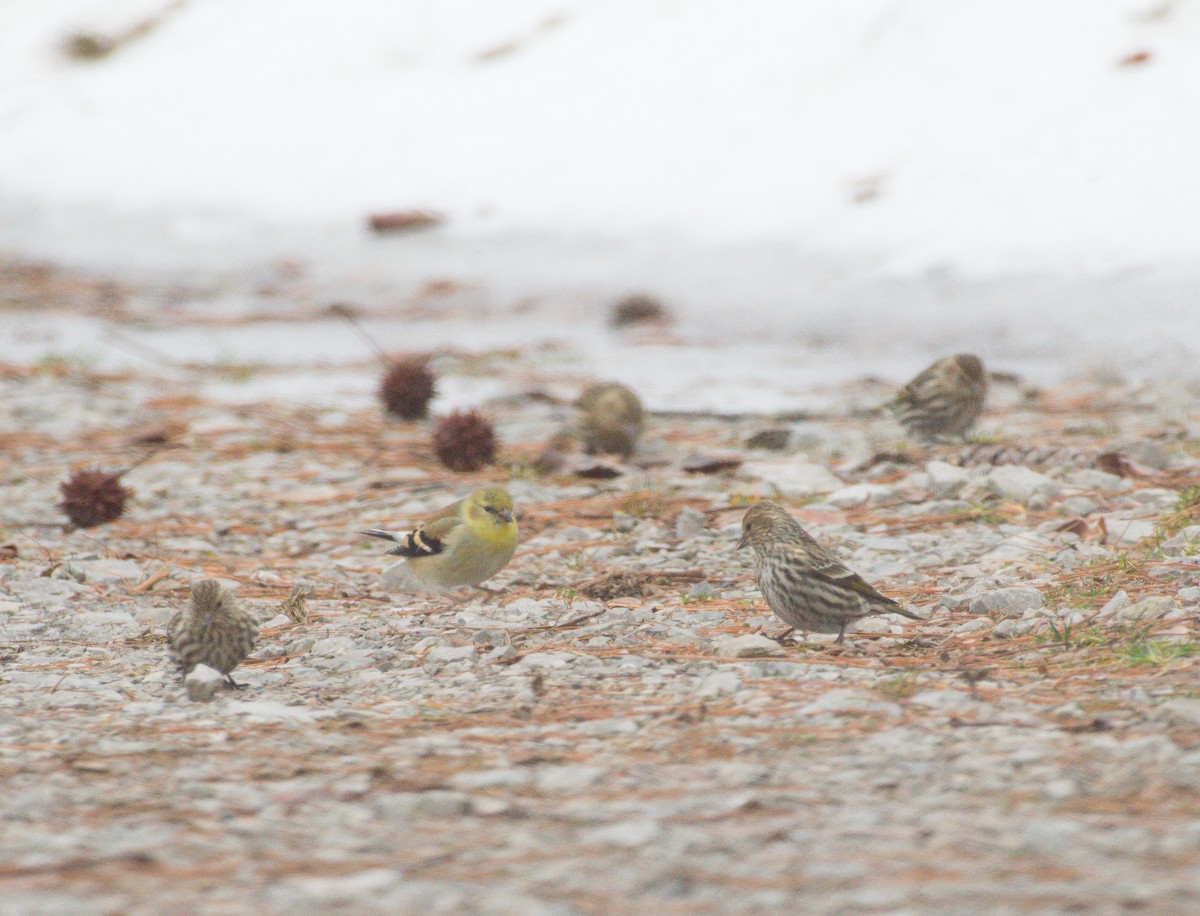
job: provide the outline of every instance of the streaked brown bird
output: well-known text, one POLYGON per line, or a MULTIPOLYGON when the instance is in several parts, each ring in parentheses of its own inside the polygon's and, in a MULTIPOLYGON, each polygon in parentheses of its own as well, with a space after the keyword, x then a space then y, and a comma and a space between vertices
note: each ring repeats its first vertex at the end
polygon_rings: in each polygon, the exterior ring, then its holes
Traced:
POLYGON ((749 546, 755 551, 757 582, 771 610, 789 626, 811 632, 838 633, 836 643, 843 643, 847 625, 867 616, 894 613, 916 620, 923 619, 882 594, 823 548, 779 505, 765 501, 754 504, 744 515, 739 549, 749 546))
POLYGON ((605 453, 616 453, 627 459, 633 453, 644 424, 644 409, 636 393, 626 386, 615 381, 591 384, 584 390, 576 402, 578 413, 576 425, 585 450, 588 454, 605 453))
POLYGON ((184 677, 198 665, 202 664, 221 672, 230 686, 241 687, 229 675, 252 651, 258 636, 258 623, 240 604, 233 592, 214 579, 196 580, 192 585, 190 606, 176 612, 168 622, 167 637, 171 657, 184 677))
POLYGON ((306 606, 306 601, 313 593, 312 586, 305 584, 296 584, 292 589, 288 597, 281 602, 278 607, 279 612, 285 615, 298 624, 306 624, 309 619, 309 613, 306 606))
POLYGON ((899 421, 911 435, 920 440, 932 442, 945 437, 961 437, 973 426, 983 409, 987 392, 986 374, 982 361, 976 356, 969 354, 956 354, 934 363, 901 388, 890 406, 899 421))

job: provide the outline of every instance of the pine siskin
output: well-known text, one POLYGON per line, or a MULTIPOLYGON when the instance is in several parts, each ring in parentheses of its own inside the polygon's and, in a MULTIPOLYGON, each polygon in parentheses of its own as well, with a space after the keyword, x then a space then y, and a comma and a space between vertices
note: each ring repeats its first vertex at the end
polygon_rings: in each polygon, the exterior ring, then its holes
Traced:
POLYGON ((586 453, 616 453, 627 459, 634 450, 644 425, 644 411, 639 397, 627 386, 614 382, 591 384, 582 392, 575 405, 578 409, 577 425, 586 453))
POLYGON ((168 623, 167 636, 171 658, 185 676, 197 665, 203 664, 222 673, 230 686, 238 686, 230 676, 230 672, 247 657, 254 647, 258 634, 258 625, 252 616, 242 608, 233 592, 214 579, 203 579, 193 582, 191 592, 191 606, 175 613, 168 623))
POLYGON ((313 593, 312 586, 305 584, 299 584, 294 586, 288 597, 281 602, 278 607, 279 612, 285 615, 298 624, 308 623, 309 615, 306 605, 306 601, 313 593))
POLYGON ((820 545, 779 505, 763 501, 749 508, 742 519, 743 534, 737 548, 749 546, 755 550, 757 582, 771 610, 791 627, 816 632, 838 634, 836 642, 843 642, 847 625, 866 616, 894 613, 916 620, 922 619, 880 593, 858 575, 848 569, 820 545))
POLYGON ((983 362, 972 354, 957 354, 934 363, 901 388, 890 406, 900 422, 912 436, 925 441, 934 441, 943 436, 964 436, 982 412, 987 392, 987 383, 983 362))
POLYGON ((515 520, 511 496, 501 487, 489 486, 477 490, 464 499, 444 508, 428 518, 412 531, 405 533, 393 533, 379 529, 364 530, 362 534, 395 542, 399 545, 387 553, 408 558, 409 565, 417 579, 426 585, 441 588, 477 586, 501 570, 512 558, 518 540, 518 527, 515 520))

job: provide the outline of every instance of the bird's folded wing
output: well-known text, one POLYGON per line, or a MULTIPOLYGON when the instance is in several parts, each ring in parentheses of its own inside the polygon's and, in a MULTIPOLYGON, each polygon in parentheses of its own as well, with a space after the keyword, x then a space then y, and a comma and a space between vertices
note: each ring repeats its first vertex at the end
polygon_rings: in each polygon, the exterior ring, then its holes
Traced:
POLYGON ((897 604, 891 599, 886 597, 860 576, 830 557, 813 563, 812 570, 812 575, 841 587, 858 593, 867 599, 887 605, 897 604))
POLYGON ((440 553, 445 548, 446 542, 452 533, 464 523, 456 514, 453 516, 440 518, 424 524, 413 533, 411 540, 415 541, 428 554, 440 553))

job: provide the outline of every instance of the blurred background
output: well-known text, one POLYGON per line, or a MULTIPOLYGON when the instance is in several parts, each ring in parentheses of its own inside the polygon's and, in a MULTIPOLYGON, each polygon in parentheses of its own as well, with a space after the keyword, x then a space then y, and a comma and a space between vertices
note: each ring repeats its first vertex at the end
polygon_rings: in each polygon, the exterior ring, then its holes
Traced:
MULTIPOLYGON (((674 392, 652 387, 673 357, 683 373, 696 356, 631 355, 599 334, 613 301, 634 291, 659 297, 676 317, 675 344, 721 355, 749 391, 785 374, 791 387, 868 373, 901 379, 946 351, 975 350, 993 365, 1048 380, 1086 371, 1200 377, 1200 221, 1200 3, 1189 0, 1016 0, 966 4, 950 0, 751 0, 736 4, 695 0, 255 0, 5 0, 0 5, 0 248, 9 271, 36 262, 111 278, 142 292, 130 308, 163 332, 167 306, 184 312, 291 316, 343 301, 394 322, 377 330, 386 346, 495 345, 567 339, 585 368, 641 384, 651 402, 678 403, 695 396, 696 374, 674 392)), ((315 346, 311 332, 272 337, 279 358, 295 359, 315 346)), ((55 323, 55 347, 84 347, 96 328, 55 323)), ((4 335, 5 359, 29 354, 29 323, 4 335)), ((230 338, 212 346, 224 353, 243 345, 230 338)))

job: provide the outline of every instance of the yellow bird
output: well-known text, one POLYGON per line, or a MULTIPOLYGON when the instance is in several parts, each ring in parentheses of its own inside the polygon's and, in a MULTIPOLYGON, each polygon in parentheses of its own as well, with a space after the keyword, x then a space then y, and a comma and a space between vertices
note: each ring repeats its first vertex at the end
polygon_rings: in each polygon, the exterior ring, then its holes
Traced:
POLYGON ((394 533, 379 529, 364 530, 362 534, 394 542, 399 546, 388 551, 389 555, 405 556, 415 577, 425 585, 443 589, 464 586, 478 586, 504 568, 512 558, 518 539, 518 531, 512 498, 506 490, 497 486, 488 486, 475 491, 467 497, 436 512, 410 532, 394 533))

